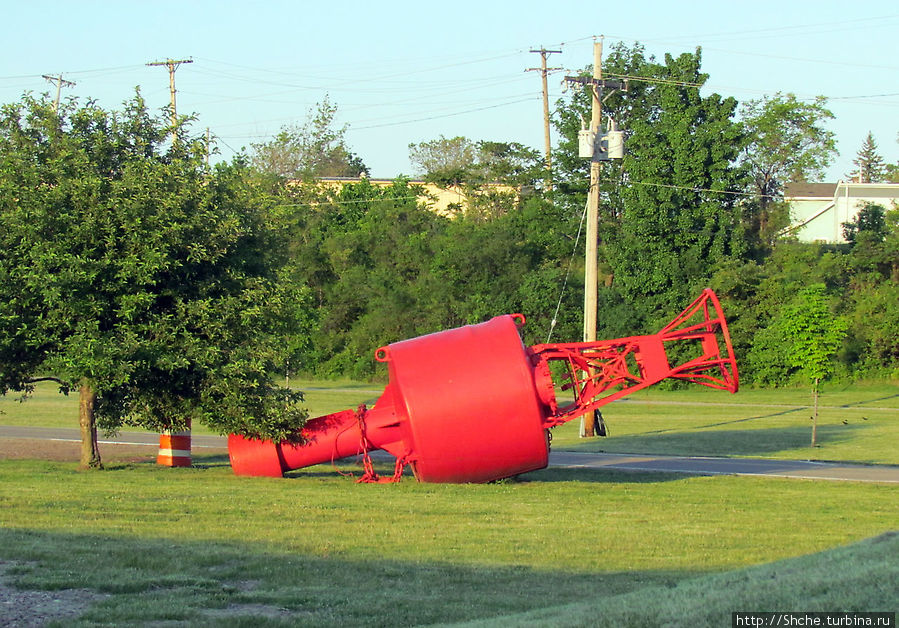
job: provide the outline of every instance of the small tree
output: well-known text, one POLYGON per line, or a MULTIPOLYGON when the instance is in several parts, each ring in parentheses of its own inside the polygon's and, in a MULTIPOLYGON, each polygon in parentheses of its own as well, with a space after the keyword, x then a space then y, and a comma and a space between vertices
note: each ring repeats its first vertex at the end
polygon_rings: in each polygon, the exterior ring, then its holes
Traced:
POLYGON ((783 225, 769 224, 778 214, 784 186, 789 181, 807 181, 821 175, 837 153, 834 133, 825 129, 824 125, 835 116, 826 108, 826 98, 818 97, 812 102, 801 102, 792 94, 777 93, 772 96, 746 102, 741 106, 741 119, 749 138, 740 155, 740 164, 747 171, 752 191, 757 195, 757 199, 746 205, 746 221, 750 229, 761 241, 765 241, 783 225))
POLYGON ((886 209, 882 206, 868 201, 858 212, 856 220, 842 223, 843 236, 850 244, 855 244, 861 234, 867 234, 867 237, 877 242, 882 242, 887 234, 886 209))
POLYGON ((887 176, 887 167, 882 157, 878 152, 876 143, 871 132, 869 131, 863 144, 859 150, 856 157, 853 161, 855 169, 846 175, 857 183, 878 183, 884 181, 887 176))
POLYGON ((509 185, 532 186, 545 175, 543 162, 539 152, 518 142, 473 141, 465 137, 446 138, 441 136, 437 139, 425 142, 409 144, 409 158, 417 173, 432 182, 443 185, 477 185, 485 183, 504 183, 509 185))
POLYGON ((475 142, 465 137, 459 136, 452 138, 447 138, 441 135, 438 139, 408 145, 410 161, 415 168, 417 174, 424 176, 435 183, 446 185, 459 185, 470 178, 476 164, 478 152, 475 142))
POLYGON ((832 359, 843 342, 848 326, 846 319, 832 315, 829 307, 824 284, 813 284, 799 292, 793 300, 782 310, 780 318, 781 331, 788 347, 788 360, 791 366, 798 369, 813 381, 814 410, 811 446, 815 447, 817 440, 818 402, 820 381, 832 373, 832 359))
POLYGON ((139 95, 121 112, 106 112, 92 103, 80 108, 72 101, 56 111, 50 102, 29 97, 0 109, 0 393, 29 390, 37 380, 50 379, 80 394, 83 467, 100 467, 96 428, 112 430, 127 424, 155 430, 184 428, 189 422, 204 423, 221 432, 281 439, 292 436, 306 417, 298 395, 274 386, 269 375, 274 364, 283 364, 286 336, 304 332, 296 326, 303 293, 288 289, 279 277, 286 260, 286 246, 271 212, 238 161, 206 173, 204 145, 187 137, 166 149, 168 123, 150 115, 139 95))
POLYGON ((308 112, 305 125, 285 125, 272 141, 252 145, 251 163, 257 170, 270 175, 287 178, 342 177, 356 177, 369 172, 368 168, 359 156, 352 152, 346 141, 347 124, 341 127, 334 126, 338 107, 326 97, 312 111, 308 112))

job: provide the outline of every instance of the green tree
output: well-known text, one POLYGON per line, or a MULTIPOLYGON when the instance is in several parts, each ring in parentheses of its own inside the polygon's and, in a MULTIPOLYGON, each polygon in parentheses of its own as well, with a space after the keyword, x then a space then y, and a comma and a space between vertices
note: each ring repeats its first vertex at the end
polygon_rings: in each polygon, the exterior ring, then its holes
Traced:
MULTIPOLYGON (((899 183, 899 162, 891 164, 885 165, 886 175, 886 181, 892 183, 899 183)), ((899 143, 899 134, 897 134, 897 143, 899 143)))
POLYGON ((274 139, 266 143, 252 144, 251 163, 260 172, 282 178, 299 179, 309 179, 317 177, 357 177, 370 171, 359 156, 352 152, 346 141, 347 124, 341 127, 334 126, 338 107, 326 97, 315 108, 307 113, 307 121, 302 125, 285 125, 274 139))
POLYGON ((314 196, 292 207, 294 251, 293 271, 296 282, 311 287, 315 295, 316 331, 304 368, 323 376, 369 377, 374 371, 373 351, 379 346, 440 329, 431 308, 429 267, 433 256, 433 244, 448 220, 417 203, 421 189, 399 178, 389 187, 377 186, 366 180, 334 189, 313 191, 314 196))
POLYGON ((827 99, 819 96, 812 102, 799 101, 793 94, 777 94, 746 102, 740 107, 740 116, 747 133, 747 141, 738 160, 749 176, 749 189, 754 195, 752 200, 744 204, 745 221, 749 231, 759 243, 769 244, 789 217, 782 202, 784 185, 791 181, 806 181, 821 176, 837 154, 834 133, 824 127, 834 116, 826 106, 827 99))
POLYGON ((409 144, 409 157, 418 174, 435 183, 443 185, 469 185, 476 186, 486 183, 502 183, 519 186, 533 186, 544 175, 540 152, 517 142, 485 141, 473 141, 464 137, 445 138, 441 136, 437 139, 425 142, 409 144))
MULTIPOLYGON (((607 281, 644 316, 634 326, 654 326, 662 312, 678 311, 700 284, 705 284, 718 263, 746 252, 735 193, 741 188, 740 174, 733 165, 744 139, 740 127, 733 119, 736 101, 712 94, 703 98, 699 89, 708 77, 700 71, 701 53, 666 56, 661 63, 645 56, 642 46, 614 48, 603 68, 604 76, 630 76, 629 92, 608 94, 603 110, 626 131, 626 154, 620 162, 603 164, 601 172, 600 255, 610 266, 607 281)), ((582 209, 586 194, 588 160, 576 160, 576 142, 582 119, 589 118, 589 97, 576 93, 568 103, 559 103, 556 117, 561 134, 558 181, 559 192, 576 199, 575 212, 582 209)))
POLYGON ((883 206, 868 202, 860 209, 854 221, 841 223, 844 237, 851 244, 857 243, 858 239, 867 235, 870 239, 876 242, 882 242, 887 234, 886 210, 883 206))
POLYGON ((451 138, 445 138, 442 134, 439 138, 423 142, 409 144, 409 158, 417 175, 422 176, 435 183, 445 185, 460 185, 471 177, 477 158, 478 149, 475 142, 465 137, 459 136, 451 138))
MULTIPOLYGON (((735 291, 724 295, 734 294, 737 302, 727 309, 729 322, 733 312, 735 320, 732 330, 735 346, 740 346, 741 380, 755 385, 775 387, 796 384, 798 375, 789 358, 788 344, 783 335, 781 321, 784 304, 788 303, 801 291, 810 285, 825 284, 830 295, 845 295, 851 288, 852 267, 849 260, 841 248, 812 243, 786 240, 778 243, 762 263, 752 262, 737 268, 748 276, 739 278, 735 291)), ((840 309, 846 307, 841 302, 840 309)))
POLYGON ((888 210, 880 204, 866 203, 859 211, 856 220, 843 224, 843 233, 850 246, 848 257, 856 275, 855 282, 879 283, 886 280, 899 285, 899 209, 888 210), (867 280, 861 276, 868 274, 867 280))
POLYGON ((888 171, 887 167, 882 157, 878 152, 876 143, 871 132, 869 131, 862 146, 857 153, 856 157, 853 161, 854 169, 846 176, 853 181, 861 183, 878 183, 882 182, 886 179, 888 171))
POLYGON ((791 366, 799 370, 813 382, 814 411, 811 444, 814 448, 817 441, 817 428, 819 389, 821 379, 830 375, 833 369, 833 358, 845 338, 848 324, 844 318, 833 315, 828 302, 825 284, 814 284, 802 290, 783 308, 779 321, 780 331, 787 343, 787 355, 791 366))
POLYGON ((284 360, 283 337, 303 333, 298 306, 306 298, 303 291, 286 288, 279 275, 286 260, 284 243, 270 208, 263 204, 240 162, 205 171, 203 142, 184 138, 166 150, 167 123, 149 114, 139 94, 120 112, 108 112, 91 103, 79 108, 73 101, 54 112, 51 102, 27 97, 0 110, 0 392, 27 391, 38 379, 54 379, 64 392, 79 390, 83 466, 100 467, 97 427, 111 431, 127 423, 155 430, 184 428, 189 422, 204 423, 218 431, 280 439, 294 437, 305 416, 297 395, 273 385, 268 372, 284 360))
MULTIPOLYGON (((423 190, 399 179, 385 188, 364 181, 317 193, 301 201, 304 186, 291 186, 297 202, 292 202, 295 282, 310 286, 315 297, 316 331, 304 367, 318 375, 368 377, 376 373, 372 353, 377 347, 400 340, 469 323, 477 323, 503 313, 521 312, 527 315, 526 342, 545 342, 572 251, 573 230, 563 210, 536 195, 523 201, 519 209, 486 219, 482 215, 466 213, 450 219, 436 214, 416 200, 423 190)), ((570 288, 564 293, 564 307, 557 318, 555 338, 572 339, 581 325, 577 290, 570 288)))
POLYGON ((488 141, 483 140, 477 142, 478 152, 478 170, 479 178, 485 182, 495 182, 518 186, 535 186, 545 175, 545 167, 540 152, 517 142, 488 141))

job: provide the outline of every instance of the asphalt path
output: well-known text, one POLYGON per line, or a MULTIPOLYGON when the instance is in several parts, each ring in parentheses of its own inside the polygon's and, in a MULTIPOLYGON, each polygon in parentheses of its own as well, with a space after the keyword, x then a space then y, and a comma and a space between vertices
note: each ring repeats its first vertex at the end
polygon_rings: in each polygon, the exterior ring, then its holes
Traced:
MULTIPOLYGON (((847 463, 751 458, 697 457, 579 452, 554 450, 550 452, 549 465, 555 468, 588 469, 610 469, 639 472, 681 473, 695 475, 732 475, 794 478, 824 480, 899 483, 899 465, 868 465, 847 463)), ((78 429, 6 426, 0 425, 0 439, 21 439, 66 442, 81 442, 78 429)), ((140 432, 121 432, 117 437, 100 439, 100 444, 158 447, 159 434, 140 432)), ((221 436, 193 434, 191 440, 193 450, 223 451, 227 449, 226 438, 221 436)))
POLYGON ((869 465, 829 462, 751 458, 699 457, 573 452, 569 451, 553 451, 550 455, 550 466, 560 468, 611 469, 631 471, 681 473, 696 475, 726 475, 759 476, 826 480, 899 483, 899 466, 885 465, 869 465))
MULTIPOLYGON (((81 442, 79 429, 71 428, 53 428, 39 427, 5 426, 0 425, 0 438, 45 440, 59 442, 81 442)), ((154 433, 122 431, 116 437, 98 439, 99 444, 120 445, 150 446, 159 448, 159 433, 154 433)), ((227 438, 221 436, 192 434, 191 440, 192 448, 197 449, 227 449, 227 438)))

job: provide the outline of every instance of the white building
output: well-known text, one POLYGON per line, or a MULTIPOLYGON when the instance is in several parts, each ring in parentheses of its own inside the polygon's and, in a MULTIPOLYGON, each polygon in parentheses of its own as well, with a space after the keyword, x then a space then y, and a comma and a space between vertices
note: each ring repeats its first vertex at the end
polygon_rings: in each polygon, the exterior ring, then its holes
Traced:
POLYGON ((888 210, 892 209, 894 203, 899 202, 899 183, 858 183, 841 181, 837 183, 790 183, 785 186, 784 200, 790 205, 791 225, 785 232, 796 235, 800 241, 813 242, 844 243, 842 223, 855 221, 859 210, 869 203, 874 203, 882 206, 888 210))

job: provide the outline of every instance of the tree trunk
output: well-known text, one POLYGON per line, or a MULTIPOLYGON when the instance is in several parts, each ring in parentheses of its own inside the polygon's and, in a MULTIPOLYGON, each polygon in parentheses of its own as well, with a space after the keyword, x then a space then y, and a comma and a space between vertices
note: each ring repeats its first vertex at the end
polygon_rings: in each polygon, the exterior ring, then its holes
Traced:
POLYGON ((81 444, 80 467, 86 469, 97 469, 102 467, 98 444, 97 431, 94 411, 97 395, 92 386, 83 380, 80 385, 79 421, 81 437, 81 444))
POLYGON ((819 379, 815 378, 814 385, 814 410, 812 419, 813 423, 811 441, 811 446, 815 447, 816 445, 818 411, 819 383, 819 379))

